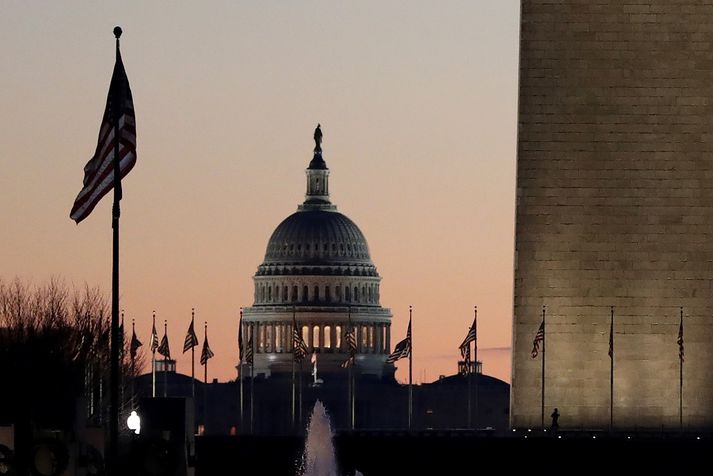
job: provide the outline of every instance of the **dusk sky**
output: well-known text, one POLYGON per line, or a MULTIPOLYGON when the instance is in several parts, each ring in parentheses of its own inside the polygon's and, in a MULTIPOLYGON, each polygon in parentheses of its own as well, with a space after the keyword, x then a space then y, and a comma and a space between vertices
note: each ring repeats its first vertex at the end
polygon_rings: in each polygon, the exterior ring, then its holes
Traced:
MULTIPOLYGON (((203 341, 202 323, 207 320, 212 350, 209 378, 236 378, 238 308, 253 304, 253 277, 273 229, 304 200, 305 172, 314 145, 312 134, 317 122, 322 124, 324 157, 330 169, 331 200, 363 230, 382 280, 380 304, 393 310, 392 344, 405 337, 409 305, 414 305, 414 378, 419 382, 455 372, 459 345, 472 321, 474 304, 479 310, 479 349, 485 373, 509 381, 512 311, 519 2, 514 0, 412 1, 397 2, 154 2, 126 1, 112 5, 92 2, 4 1, 0 23, 0 279, 19 277, 39 285, 56 275, 77 286, 100 285, 109 300, 111 288, 111 195, 78 227, 68 214, 82 183, 83 167, 94 151, 114 61, 113 26, 122 25, 122 55, 133 93, 137 126, 137 165, 124 181, 121 224, 121 307, 136 321, 139 338, 148 345, 153 309, 162 334, 163 320, 168 319, 169 337, 179 372, 190 374, 190 354, 179 354, 194 306, 199 338, 203 341)), ((408 362, 398 361, 397 379, 404 381, 408 362)))

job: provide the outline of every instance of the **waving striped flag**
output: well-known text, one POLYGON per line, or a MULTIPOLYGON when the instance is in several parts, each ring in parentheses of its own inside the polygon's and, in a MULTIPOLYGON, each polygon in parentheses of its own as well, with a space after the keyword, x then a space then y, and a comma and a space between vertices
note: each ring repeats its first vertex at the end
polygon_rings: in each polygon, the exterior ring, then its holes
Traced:
POLYGON ((254 358, 253 339, 252 332, 250 332, 249 335, 246 348, 244 352, 245 358, 245 363, 251 365, 254 363, 254 358))
POLYGON ((682 313, 681 311, 681 315, 678 336, 677 343, 679 347, 679 358, 681 362, 684 362, 684 339, 683 318, 682 313))
POLYGON ((614 340, 613 319, 613 309, 612 312, 612 319, 610 325, 609 346, 608 352, 608 356, 612 359, 614 358, 614 340))
MULTIPOLYGON (((119 161, 120 179, 127 175, 136 163, 136 129, 134 109, 131 91, 120 53, 117 46, 116 60, 108 94, 107 101, 99 133, 97 146, 94 154, 85 166, 84 171, 83 187, 76 198, 70 213, 70 218, 78 224, 91 213, 102 197, 108 193, 115 185, 115 147, 118 139, 119 144, 118 157, 119 161), (118 128, 118 138, 116 134, 118 128)), ((119 200, 121 199, 121 184, 119 179, 117 192, 119 200)))
POLYGON ((200 358, 200 363, 201 365, 205 365, 210 358, 214 357, 214 354, 210 348, 208 343, 208 339, 206 335, 204 342, 200 358))
POLYGON ((355 361, 355 356, 357 352, 357 348, 356 331, 352 324, 350 316, 349 317, 349 322, 348 327, 345 333, 344 338, 347 346, 349 357, 339 366, 343 368, 348 368, 354 365, 355 361))
POLYGON ((199 342, 194 330, 194 321, 192 317, 192 319, 184 341, 183 352, 184 353, 191 349, 199 344, 199 342))
POLYGON ((296 319, 293 313, 293 354, 295 362, 301 362, 305 358, 308 353, 308 348, 301 335, 300 330, 296 322, 296 319))
POLYGON ((394 351, 386 358, 386 363, 393 363, 399 359, 409 357, 411 353, 411 321, 409 321, 406 338, 398 343, 395 347, 394 351))
POLYGON ((130 344, 130 357, 134 360, 136 356, 138 351, 138 348, 143 345, 139 340, 135 332, 135 328, 132 320, 132 336, 130 344))
POLYGON ((536 358, 538 356, 540 347, 540 343, 544 341, 545 335, 545 325, 544 318, 539 328, 533 341, 533 348, 531 354, 532 358, 536 358))
POLYGON ((468 333, 466 337, 459 347, 462 356, 467 366, 470 362, 471 348, 470 344, 476 341, 477 337, 476 333, 477 325, 477 315, 474 319, 473 323, 469 329, 468 333))
POLYGON ((155 353, 159 346, 159 341, 155 324, 155 312, 153 315, 153 321, 151 337, 151 342, 150 349, 152 353, 155 353))
POLYGON ((171 358, 168 338, 166 333, 165 333, 157 350, 158 353, 168 359, 170 359, 171 358))

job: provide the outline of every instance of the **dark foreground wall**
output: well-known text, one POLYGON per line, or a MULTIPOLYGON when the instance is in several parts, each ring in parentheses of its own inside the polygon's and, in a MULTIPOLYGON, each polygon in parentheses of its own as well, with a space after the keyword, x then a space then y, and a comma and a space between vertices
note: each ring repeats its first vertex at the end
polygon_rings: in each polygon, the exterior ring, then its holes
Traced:
MULTIPOLYGON (((686 474, 702 465, 708 465, 709 455, 713 447, 713 440, 709 437, 664 438, 640 436, 627 439, 625 435, 612 439, 601 436, 593 440, 590 435, 566 436, 562 439, 529 437, 498 438, 453 432, 432 432, 412 434, 382 432, 370 433, 340 434, 335 439, 341 475, 351 475, 356 468, 366 476, 393 475, 438 475, 475 474, 485 469, 499 470, 503 474, 535 474, 591 474, 594 470, 606 475, 629 470, 634 474, 659 474, 670 469, 675 474, 686 474)), ((295 468, 302 452, 303 442, 302 438, 279 437, 203 437, 197 439, 197 457, 196 476, 245 475, 295 475, 295 468)))

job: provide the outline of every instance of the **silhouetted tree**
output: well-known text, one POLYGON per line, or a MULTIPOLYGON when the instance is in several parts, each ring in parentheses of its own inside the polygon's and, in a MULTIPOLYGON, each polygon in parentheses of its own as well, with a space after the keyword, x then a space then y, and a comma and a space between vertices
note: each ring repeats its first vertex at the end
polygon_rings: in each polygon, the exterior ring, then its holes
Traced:
MULTIPOLYGON (((97 424, 103 423, 109 400, 108 389, 110 345, 110 314, 105 296, 97 287, 84 286, 81 290, 70 288, 62 279, 53 277, 45 284, 34 286, 17 278, 10 282, 0 281, 0 399, 0 422, 7 422, 26 427, 31 434, 31 428, 72 429, 76 417, 88 417, 90 422, 97 424), (84 408, 78 406, 78 402, 85 402, 84 408)), ((128 380, 141 365, 140 356, 134 369, 130 364, 127 340, 125 336, 122 357, 122 373, 128 380)), ((123 391, 123 402, 129 401, 131 396, 129 391, 123 391)))

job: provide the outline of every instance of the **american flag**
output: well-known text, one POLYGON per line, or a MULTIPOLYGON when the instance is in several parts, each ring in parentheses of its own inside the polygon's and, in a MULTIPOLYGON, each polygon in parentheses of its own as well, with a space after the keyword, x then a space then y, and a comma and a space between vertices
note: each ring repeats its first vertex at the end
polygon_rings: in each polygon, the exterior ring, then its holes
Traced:
POLYGON ((247 343, 247 345, 245 351, 245 363, 248 364, 252 365, 254 363, 254 359, 253 338, 252 333, 249 333, 249 337, 247 343))
POLYGON ((614 353, 614 341, 613 320, 613 309, 612 311, 612 318, 610 322, 610 328, 609 343, 608 356, 612 359, 613 359, 614 353))
POLYGON ((152 353, 155 353, 159 346, 159 341, 155 324, 155 312, 153 316, 153 321, 151 339, 151 343, 150 348, 152 353))
POLYGON ((171 358, 170 353, 169 343, 167 335, 166 331, 157 350, 158 353, 168 359, 170 359, 171 358))
MULTIPOLYGON (((93 156, 84 167, 83 187, 76 198, 70 213, 70 218, 78 223, 88 216, 103 196, 107 194, 114 186, 116 130, 117 124, 119 131, 119 166, 121 178, 127 175, 136 163, 136 129, 134 109, 131 91, 118 47, 117 55, 109 90, 105 110, 100 128, 97 146, 93 156)), ((117 193, 119 201, 121 198, 121 188, 119 180, 117 193)))
POLYGON ((205 365, 207 363, 208 359, 213 358, 214 354, 210 348, 208 343, 208 339, 206 334, 200 358, 200 363, 201 365, 205 365))
POLYGON ((394 351, 386 358, 386 363, 393 363, 399 359, 409 357, 411 354, 411 321, 410 319, 407 331, 407 335, 405 339, 396 344, 394 351))
POLYGON ((351 323, 351 319, 349 316, 349 324, 344 336, 345 341, 347 345, 349 356, 340 366, 343 368, 348 368, 354 365, 355 361, 355 355, 357 351, 357 343, 355 329, 351 323))
POLYGON ((538 356, 540 347, 540 342, 544 342, 545 334, 545 324, 543 320, 539 328, 533 341, 533 348, 531 354, 532 358, 536 358, 538 356))
POLYGON ((471 342, 475 342, 477 339, 476 331, 477 327, 477 315, 476 315, 466 337, 459 347, 461 355, 467 365, 470 361, 470 347, 471 342))
POLYGON ((348 368, 352 367, 355 363, 355 354, 350 354, 348 358, 340 364, 341 369, 342 368, 348 368))
POLYGON ((138 339, 136 334, 135 331, 134 323, 132 321, 132 336, 130 344, 130 353, 131 359, 135 359, 139 347, 143 345, 138 339))
POLYGON ((293 354, 295 362, 301 362, 305 358, 308 353, 308 349, 306 344, 300 333, 300 329, 297 324, 294 312, 293 313, 293 354))
POLYGON ((199 342, 194 330, 194 321, 192 317, 192 319, 184 341, 183 352, 184 353, 191 349, 199 344, 199 342))
POLYGON ((681 362, 684 362, 684 348, 683 321, 683 317, 681 313, 681 315, 679 329, 677 342, 679 347, 679 358, 681 362))

